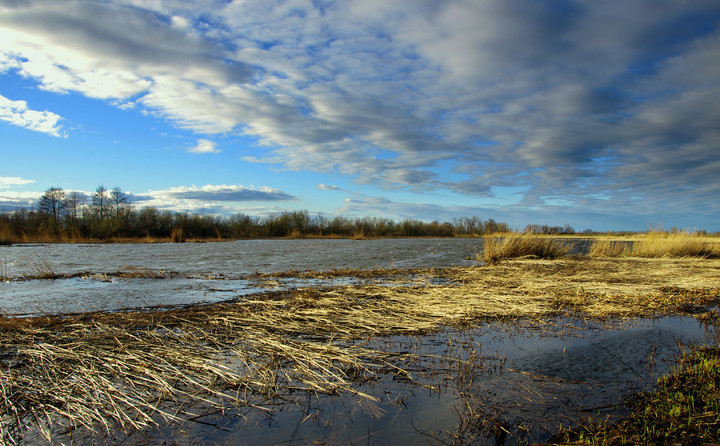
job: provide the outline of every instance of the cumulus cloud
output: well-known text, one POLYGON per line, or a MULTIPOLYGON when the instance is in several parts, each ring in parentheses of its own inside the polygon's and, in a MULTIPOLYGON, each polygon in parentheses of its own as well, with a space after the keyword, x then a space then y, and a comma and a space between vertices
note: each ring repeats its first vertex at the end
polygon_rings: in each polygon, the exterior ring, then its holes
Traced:
POLYGON ((334 185, 330 185, 320 184, 316 187, 321 190, 332 191, 339 191, 344 190, 339 187, 334 185))
POLYGON ((220 153, 220 150, 216 148, 216 143, 212 141, 205 139, 199 139, 197 145, 187 150, 190 153, 200 154, 209 153, 220 153))
POLYGON ((59 122, 63 119, 58 115, 49 111, 38 111, 29 109, 26 101, 13 101, 1 95, 0 96, 0 119, 14 125, 38 132, 45 133, 52 136, 61 137, 65 136, 62 126, 59 122))

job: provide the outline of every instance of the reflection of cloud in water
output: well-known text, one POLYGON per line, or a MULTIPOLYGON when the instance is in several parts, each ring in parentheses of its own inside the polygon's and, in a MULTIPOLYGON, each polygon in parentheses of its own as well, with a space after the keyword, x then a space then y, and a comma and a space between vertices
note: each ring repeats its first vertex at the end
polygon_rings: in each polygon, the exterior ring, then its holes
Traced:
MULTIPOLYGON (((419 444, 436 438, 438 444, 458 436, 466 440, 483 435, 478 429, 492 430, 501 424, 508 432, 508 444, 546 441, 561 425, 567 427, 591 417, 616 419, 626 413, 623 395, 645 389, 667 370, 678 351, 676 339, 686 344, 708 342, 708 335, 699 323, 691 318, 669 317, 656 320, 632 320, 609 327, 577 320, 558 319, 540 329, 527 323, 491 323, 470 331, 447 330, 415 337, 394 336, 370 341, 369 347, 379 347, 389 352, 413 352, 415 356, 407 365, 408 376, 395 375, 391 369, 371 380, 357 382, 355 390, 377 398, 377 402, 367 401, 354 394, 299 396, 297 400, 268 401, 272 414, 248 409, 209 414, 201 418, 204 423, 186 422, 179 428, 169 426, 158 433, 142 433, 143 437, 191 441, 199 439, 220 443, 238 437, 251 444, 306 444, 314 441, 344 444, 419 444), (458 433, 461 416, 472 424, 458 433), (464 370, 456 359, 473 364, 464 370), (475 417, 469 415, 468 406, 474 411, 475 417)), ((495 444, 493 437, 482 440, 478 444, 495 444)))

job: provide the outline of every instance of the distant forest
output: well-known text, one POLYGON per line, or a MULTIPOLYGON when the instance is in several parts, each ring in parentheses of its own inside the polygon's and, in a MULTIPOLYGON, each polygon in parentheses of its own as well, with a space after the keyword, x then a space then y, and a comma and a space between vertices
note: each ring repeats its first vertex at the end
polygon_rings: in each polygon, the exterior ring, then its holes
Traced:
MULTIPOLYGON (((425 222, 414 219, 396 220, 374 217, 353 218, 339 217, 330 218, 320 215, 311 215, 307 210, 286 212, 265 217, 253 217, 242 214, 225 217, 175 212, 149 207, 135 208, 121 188, 108 189, 100 185, 91 196, 77 192, 67 192, 58 187, 48 188, 33 209, 24 209, 0 214, 0 243, 54 241, 66 241, 127 239, 170 240, 174 241, 288 237, 346 237, 351 238, 394 237, 442 237, 473 236, 510 231, 508 224, 474 217, 457 218, 450 222, 425 222)), ((535 229, 568 233, 572 227, 539 227, 535 229)))

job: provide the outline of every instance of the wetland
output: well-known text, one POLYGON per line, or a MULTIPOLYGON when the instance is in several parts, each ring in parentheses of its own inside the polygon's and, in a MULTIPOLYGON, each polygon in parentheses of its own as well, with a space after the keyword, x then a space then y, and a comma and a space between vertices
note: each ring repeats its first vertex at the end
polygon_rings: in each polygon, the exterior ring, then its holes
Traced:
POLYGON ((16 245, 0 248, 3 265, 0 299, 2 438, 5 443, 45 444, 62 440, 77 444, 152 444, 163 441, 180 444, 225 444, 239 439, 258 444, 523 444, 554 441, 561 429, 616 421, 630 413, 629 395, 653 389, 659 377, 670 370, 678 355, 692 346, 717 345, 716 306, 720 297, 720 261, 712 257, 587 257, 587 241, 576 242, 569 256, 555 259, 521 257, 488 264, 475 261, 482 239, 392 239, 388 240, 266 240, 180 245, 16 245))

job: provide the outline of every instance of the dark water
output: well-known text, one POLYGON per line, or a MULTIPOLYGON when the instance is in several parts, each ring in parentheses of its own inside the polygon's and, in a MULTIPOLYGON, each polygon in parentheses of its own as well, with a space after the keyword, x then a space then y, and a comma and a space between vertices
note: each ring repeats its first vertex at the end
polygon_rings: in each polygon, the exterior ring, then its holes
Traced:
POLYGON ((114 439, 123 443, 137 443, 298 445, 303 444, 370 444, 374 445, 447 444, 457 437, 462 438, 461 444, 497 444, 498 438, 491 434, 493 426, 502 425, 508 432, 502 444, 524 444, 547 441, 562 426, 574 426, 590 417, 599 420, 615 420, 628 412, 626 394, 651 389, 659 376, 667 372, 680 350, 677 346, 717 342, 715 333, 689 317, 668 317, 655 320, 632 320, 616 323, 611 327, 597 323, 563 319, 548 325, 490 323, 471 330, 459 331, 449 330, 416 338, 383 339, 397 350, 417 349, 418 360, 409 367, 411 379, 398 379, 390 373, 376 381, 357 385, 357 390, 378 398, 375 403, 353 395, 304 395, 296 400, 265 404, 273 410, 267 413, 252 409, 230 410, 223 413, 196 411, 200 416, 195 420, 114 439), (467 358, 471 349, 479 355, 463 379, 456 366, 439 357, 467 358), (462 417, 468 417, 468 407, 477 415, 470 429, 458 431, 462 417))

